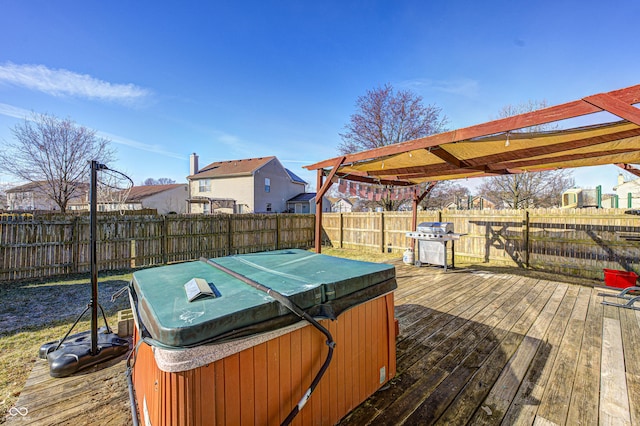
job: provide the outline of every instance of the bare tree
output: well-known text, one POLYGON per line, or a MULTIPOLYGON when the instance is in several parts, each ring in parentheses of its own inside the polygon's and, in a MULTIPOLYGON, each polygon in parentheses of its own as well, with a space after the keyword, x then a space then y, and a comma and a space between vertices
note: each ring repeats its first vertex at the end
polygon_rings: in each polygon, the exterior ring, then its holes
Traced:
POLYGON ((151 178, 147 178, 143 183, 144 186, 155 185, 161 185, 174 184, 175 180, 168 178, 164 177, 162 178, 157 179, 151 178))
MULTIPOLYGON (((535 207, 553 207, 559 205, 562 192, 574 186, 575 181, 570 170, 564 169, 489 177, 484 179, 479 188, 479 193, 485 197, 496 201, 504 207, 517 209, 535 207)), ((548 107, 546 101, 529 101, 522 104, 505 106, 500 110, 498 118, 504 118, 548 107)), ((556 130, 558 125, 544 124, 517 130, 518 133, 530 133, 556 130)))
POLYGON ((479 192, 487 198, 500 201, 503 207, 518 209, 534 207, 555 207, 559 205, 562 192, 574 186, 575 182, 571 175, 571 171, 566 169, 541 172, 534 172, 510 175, 486 178, 479 188, 479 192))
POLYGON ((351 115, 349 124, 345 125, 346 132, 340 134, 342 142, 338 147, 339 151, 344 154, 375 148, 419 138, 444 131, 447 121, 446 116, 441 115, 441 109, 434 105, 424 106, 422 97, 410 91, 406 90, 395 92, 390 83, 384 86, 369 91, 363 96, 357 97, 356 104, 357 112, 351 115))
POLYGON ((97 136, 95 131, 79 125, 69 119, 59 119, 52 115, 34 113, 31 118, 11 129, 15 140, 11 142, 3 141, 0 156, 0 168, 21 180, 39 184, 44 194, 56 204, 62 212, 66 211, 68 202, 86 188, 88 180, 89 161, 96 159, 105 164, 113 160, 114 152, 109 145, 111 141, 97 136))
MULTIPOLYGON (((346 154, 389 145, 419 138, 442 132, 446 130, 447 117, 441 114, 441 109, 434 105, 423 105, 423 98, 407 89, 395 92, 391 84, 368 91, 364 96, 358 97, 356 101, 357 112, 351 115, 349 123, 345 125, 346 132, 340 134, 342 141, 338 148, 339 152, 346 154)), ((380 207, 388 211, 397 210, 409 200, 405 199, 394 199, 387 190, 379 201, 370 201, 366 203, 371 210, 380 207)))
POLYGON ((421 203, 421 205, 425 210, 436 209, 440 210, 445 208, 456 201, 461 198, 467 199, 470 194, 469 189, 451 181, 441 181, 427 194, 421 203))

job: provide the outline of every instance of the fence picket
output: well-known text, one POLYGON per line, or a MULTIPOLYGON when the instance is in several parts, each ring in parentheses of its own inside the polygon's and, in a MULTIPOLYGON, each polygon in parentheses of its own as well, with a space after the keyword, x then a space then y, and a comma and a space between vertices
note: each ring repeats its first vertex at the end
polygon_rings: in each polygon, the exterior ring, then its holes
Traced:
MULTIPOLYGON (((166 216, 148 215, 100 215, 98 219, 98 240, 97 247, 98 267, 100 271, 125 270, 133 267, 144 267, 197 259, 203 256, 210 258, 234 254, 295 247, 306 248, 313 246, 314 224, 314 215, 288 215, 170 215, 166 216)), ((89 218, 80 216, 52 217, 44 219, 0 221, 0 281, 36 278, 88 272, 90 268, 88 255, 89 237, 89 218)))
MULTIPOLYGON (((453 222, 455 231, 466 235, 456 242, 456 261, 525 267, 592 278, 603 278, 603 268, 633 271, 640 274, 640 216, 630 214, 624 209, 533 209, 529 210, 455 210, 418 212, 418 222, 441 221, 453 222)), ((98 219, 98 266, 101 271, 129 269, 134 262, 137 268, 198 259, 203 256, 210 258, 234 254, 289 248, 308 248, 314 244, 314 215, 283 214, 279 215, 251 214, 247 215, 140 215, 130 216, 104 215, 98 219)), ((0 222, 0 281, 34 278, 88 272, 89 219, 81 216, 52 216, 43 219, 0 222)), ((322 244, 373 252, 392 250, 400 255, 411 243, 405 234, 411 227, 411 212, 386 212, 382 213, 323 213, 322 244)))

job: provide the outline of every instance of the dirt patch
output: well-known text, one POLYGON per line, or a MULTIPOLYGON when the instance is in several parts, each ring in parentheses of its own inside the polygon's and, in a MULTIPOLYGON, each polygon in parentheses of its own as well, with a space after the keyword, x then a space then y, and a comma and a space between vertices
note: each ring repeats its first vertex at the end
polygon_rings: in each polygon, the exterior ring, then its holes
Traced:
MULTIPOLYGON (((48 283, 0 283, 0 337, 27 330, 33 330, 75 320, 87 306, 91 299, 91 286, 89 278, 66 281, 62 280, 48 283)), ((128 284, 132 274, 107 277, 99 279, 99 302, 107 315, 111 315, 119 310, 128 308, 128 298, 124 295, 112 303, 111 297, 114 293, 128 284)))

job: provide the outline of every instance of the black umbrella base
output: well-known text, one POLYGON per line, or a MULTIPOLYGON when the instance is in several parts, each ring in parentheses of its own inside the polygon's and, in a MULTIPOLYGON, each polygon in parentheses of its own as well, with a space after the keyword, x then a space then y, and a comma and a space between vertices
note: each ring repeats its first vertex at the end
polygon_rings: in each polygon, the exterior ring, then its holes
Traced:
POLYGON ((39 351, 39 357, 43 359, 47 358, 50 368, 50 376, 56 378, 66 377, 88 367, 120 356, 126 353, 129 349, 129 344, 128 340, 120 338, 116 334, 108 332, 107 327, 101 327, 98 331, 97 354, 91 354, 91 332, 87 331, 68 336, 56 351, 59 341, 49 342, 42 345, 39 351))

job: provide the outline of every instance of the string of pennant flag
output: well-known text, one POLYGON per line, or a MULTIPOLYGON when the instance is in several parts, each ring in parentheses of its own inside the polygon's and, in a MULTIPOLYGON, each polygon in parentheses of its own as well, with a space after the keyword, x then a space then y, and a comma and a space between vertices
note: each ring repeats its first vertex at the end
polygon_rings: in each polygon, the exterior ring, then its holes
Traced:
POLYGON ((338 192, 355 196, 372 201, 379 201, 383 199, 400 200, 411 197, 414 191, 414 187, 393 187, 382 185, 375 185, 346 180, 342 179, 338 179, 338 192))

